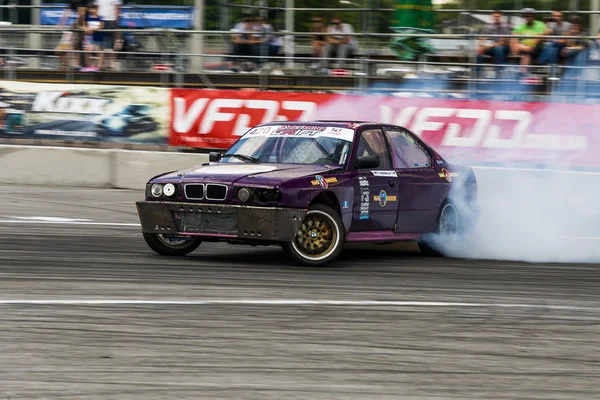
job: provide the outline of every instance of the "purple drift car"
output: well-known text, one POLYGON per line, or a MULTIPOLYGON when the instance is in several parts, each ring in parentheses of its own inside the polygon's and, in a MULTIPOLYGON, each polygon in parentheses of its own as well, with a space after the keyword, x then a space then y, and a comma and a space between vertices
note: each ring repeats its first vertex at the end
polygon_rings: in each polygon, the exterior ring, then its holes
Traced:
POLYGON ((136 202, 144 237, 151 249, 161 255, 182 256, 192 252, 204 241, 254 245, 280 245, 293 260, 308 266, 320 266, 330 262, 339 256, 346 242, 391 243, 401 241, 416 241, 423 252, 433 255, 442 255, 435 238, 463 233, 476 222, 479 214, 477 203, 477 183, 471 167, 448 164, 436 151, 403 127, 369 122, 319 121, 315 122, 277 122, 262 124, 249 130, 224 154, 210 153, 210 162, 187 170, 172 172, 155 177, 148 182, 144 201, 136 202))

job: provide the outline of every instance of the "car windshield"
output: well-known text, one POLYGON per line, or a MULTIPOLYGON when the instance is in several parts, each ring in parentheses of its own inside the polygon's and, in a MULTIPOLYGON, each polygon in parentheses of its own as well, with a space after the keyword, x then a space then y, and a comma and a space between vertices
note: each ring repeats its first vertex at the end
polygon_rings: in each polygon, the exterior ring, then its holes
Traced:
POLYGON ((299 125, 275 125, 254 128, 249 131, 227 151, 223 157, 221 162, 251 162, 274 163, 315 164, 345 165, 354 136, 354 130, 345 128, 325 126, 299 125))
POLYGON ((139 113, 144 111, 144 106, 136 105, 129 105, 123 109, 120 113, 123 114, 132 114, 139 113))

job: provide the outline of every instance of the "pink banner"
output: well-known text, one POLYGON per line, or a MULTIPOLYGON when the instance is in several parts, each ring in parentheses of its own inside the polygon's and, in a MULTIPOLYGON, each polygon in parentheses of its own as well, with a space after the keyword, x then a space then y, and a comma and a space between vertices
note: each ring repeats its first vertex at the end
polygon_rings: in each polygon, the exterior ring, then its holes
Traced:
POLYGON ((428 99, 276 92, 258 92, 179 90, 172 92, 173 117, 170 143, 203 146, 211 142, 225 147, 235 141, 251 121, 253 125, 274 120, 298 119, 305 121, 322 119, 337 120, 365 120, 404 126, 421 137, 448 159, 454 161, 489 162, 521 162, 573 166, 600 167, 600 106, 552 103, 529 103, 436 99, 428 99))

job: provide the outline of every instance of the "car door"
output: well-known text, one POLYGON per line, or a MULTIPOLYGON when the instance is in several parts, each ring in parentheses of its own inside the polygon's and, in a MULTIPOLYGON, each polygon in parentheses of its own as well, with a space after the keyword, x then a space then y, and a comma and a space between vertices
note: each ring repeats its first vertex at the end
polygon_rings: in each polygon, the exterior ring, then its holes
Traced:
POLYGON ((360 133, 353 163, 354 189, 353 221, 351 231, 393 231, 397 217, 398 187, 398 180, 397 173, 393 169, 392 159, 389 145, 382 129, 373 129, 369 128, 360 133), (371 165, 365 168, 359 168, 355 163, 363 157, 372 157, 376 155, 379 159, 379 165, 375 166, 371 165))
POLYGON ((430 232, 434 229, 437 216, 441 203, 446 197, 450 189, 450 183, 446 178, 437 164, 434 160, 434 156, 421 140, 406 129, 393 126, 387 126, 383 128, 390 144, 394 168, 398 175, 399 184, 398 209, 396 225, 396 232, 430 232))

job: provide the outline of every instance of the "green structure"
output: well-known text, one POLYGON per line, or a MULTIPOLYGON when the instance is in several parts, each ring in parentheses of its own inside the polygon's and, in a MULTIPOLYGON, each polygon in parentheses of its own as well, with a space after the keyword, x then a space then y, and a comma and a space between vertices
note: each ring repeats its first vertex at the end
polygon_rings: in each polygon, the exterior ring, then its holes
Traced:
MULTIPOLYGON (((396 33, 418 34, 421 33, 434 33, 434 22, 432 5, 431 0, 397 0, 394 15, 390 29, 396 33)), ((392 39, 390 46, 393 52, 402 60, 411 61, 417 59, 419 55, 426 54, 430 54, 436 51, 431 45, 428 38, 418 37, 398 37, 392 39)))

